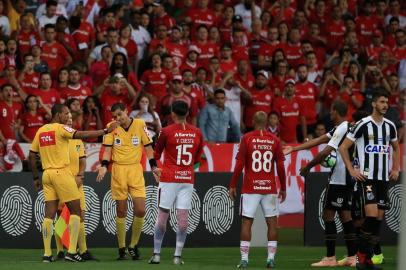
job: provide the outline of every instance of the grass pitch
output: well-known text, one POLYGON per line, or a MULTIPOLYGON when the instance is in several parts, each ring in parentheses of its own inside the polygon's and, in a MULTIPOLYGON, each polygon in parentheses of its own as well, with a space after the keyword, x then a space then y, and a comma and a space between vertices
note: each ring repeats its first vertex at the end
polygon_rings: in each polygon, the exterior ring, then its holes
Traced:
MULTIPOLYGON (((39 269, 44 270, 72 270, 83 269, 87 270, 96 269, 110 270, 143 269, 151 269, 170 270, 174 269, 191 270, 209 269, 217 270, 236 269, 240 256, 239 251, 239 247, 225 248, 185 248, 183 255, 185 264, 181 266, 176 266, 172 265, 172 256, 175 248, 163 248, 161 256, 161 264, 157 265, 149 265, 147 262, 152 253, 152 248, 141 248, 142 261, 116 261, 117 252, 117 248, 90 248, 91 251, 101 262, 70 263, 62 261, 58 261, 54 263, 41 263, 42 250, 38 249, 0 249, 0 270, 22 270, 26 269, 33 270, 39 269)), ((314 269, 309 265, 319 259, 326 253, 324 247, 303 247, 302 236, 302 230, 281 230, 278 251, 276 258, 276 269, 287 270, 306 270, 314 269)), ((249 269, 265 269, 267 252, 265 247, 263 248, 250 248, 250 256, 249 269)), ((382 267, 386 270, 396 270, 396 265, 397 247, 390 247, 384 246, 383 250, 386 262, 382 267)), ((345 253, 345 247, 337 247, 337 256, 340 260, 345 253)), ((354 269, 349 267, 327 268, 331 270, 342 269, 354 269)))

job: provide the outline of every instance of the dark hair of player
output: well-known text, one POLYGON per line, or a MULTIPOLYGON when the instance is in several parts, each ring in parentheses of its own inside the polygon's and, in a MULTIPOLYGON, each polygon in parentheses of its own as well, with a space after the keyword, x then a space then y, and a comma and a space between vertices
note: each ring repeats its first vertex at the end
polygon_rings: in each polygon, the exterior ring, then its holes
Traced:
POLYGON ((214 92, 214 96, 216 96, 218 94, 224 94, 225 96, 225 91, 224 90, 220 88, 221 89, 216 89, 214 92))
POLYGON ((56 104, 52 107, 51 111, 52 117, 53 118, 59 113, 61 113, 63 108, 67 106, 64 104, 56 104))
POLYGON ((44 27, 44 31, 50 28, 53 29, 55 29, 55 24, 48 23, 50 24, 46 24, 44 27))
POLYGON ((119 109, 119 110, 124 111, 126 110, 126 106, 122 103, 116 103, 114 104, 113 104, 111 108, 111 112, 113 112, 119 109))
POLYGON ((359 121, 363 118, 368 117, 366 116, 371 115, 367 112, 362 110, 358 110, 356 111, 352 114, 352 118, 354 122, 358 122, 359 121))
POLYGON ((269 114, 269 116, 274 115, 278 117, 279 119, 279 116, 278 112, 274 111, 271 111, 269 114))
POLYGON ((380 90, 375 91, 372 96, 372 101, 375 102, 381 97, 384 97, 389 98, 389 94, 386 90, 382 89, 378 89, 380 90))
POLYGON ((189 110, 187 103, 186 103, 183 101, 178 100, 178 101, 173 102, 171 106, 171 111, 175 114, 180 117, 185 117, 187 114, 189 110))
POLYGON ((51 6, 57 6, 58 5, 57 1, 53 0, 48 0, 46 3, 46 8, 50 7, 51 6))
POLYGON ((335 100, 332 105, 332 109, 337 112, 340 116, 340 117, 344 117, 346 116, 348 111, 348 107, 346 103, 340 100, 335 100))

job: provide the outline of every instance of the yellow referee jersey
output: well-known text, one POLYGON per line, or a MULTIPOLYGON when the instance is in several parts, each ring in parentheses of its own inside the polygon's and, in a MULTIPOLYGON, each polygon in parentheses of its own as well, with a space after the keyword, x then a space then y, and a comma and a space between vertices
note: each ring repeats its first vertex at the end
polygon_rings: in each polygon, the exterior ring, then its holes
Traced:
POLYGON ((80 158, 84 158, 86 157, 84 145, 81 139, 72 139, 70 140, 69 141, 69 152, 70 164, 69 166, 72 173, 75 177, 79 172, 79 160, 80 158))
POLYGON ((124 129, 123 127, 119 126, 112 132, 104 136, 103 141, 104 146, 112 146, 112 161, 118 164, 135 164, 140 163, 142 155, 143 146, 151 144, 152 140, 149 134, 144 120, 140 119, 132 119, 128 129, 124 129))
POLYGON ((43 126, 38 130, 31 145, 30 151, 35 152, 40 154, 43 169, 56 169, 63 168, 69 166, 70 162, 69 157, 69 140, 72 139, 74 134, 76 130, 64 125, 57 123, 51 123, 43 126))

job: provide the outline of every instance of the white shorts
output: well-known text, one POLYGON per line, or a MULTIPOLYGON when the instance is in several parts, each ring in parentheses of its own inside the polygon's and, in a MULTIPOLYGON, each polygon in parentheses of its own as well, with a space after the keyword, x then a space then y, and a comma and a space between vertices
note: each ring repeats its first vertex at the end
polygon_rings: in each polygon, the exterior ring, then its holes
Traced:
POLYGON ((191 202, 193 191, 193 185, 186 183, 174 183, 160 182, 158 189, 158 204, 160 208, 168 209, 168 210, 172 208, 173 205, 176 201, 176 209, 191 209, 191 202))
POLYGON ((265 217, 273 217, 279 215, 279 199, 277 194, 242 194, 240 201, 240 215, 250 218, 254 218, 257 208, 260 203, 262 210, 265 217))

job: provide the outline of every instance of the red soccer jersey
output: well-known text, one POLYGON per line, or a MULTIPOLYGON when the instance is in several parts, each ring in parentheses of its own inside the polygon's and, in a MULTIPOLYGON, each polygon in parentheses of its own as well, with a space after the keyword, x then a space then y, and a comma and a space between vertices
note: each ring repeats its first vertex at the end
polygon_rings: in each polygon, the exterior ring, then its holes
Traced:
POLYGON ((50 108, 52 108, 54 104, 57 104, 61 103, 60 100, 61 98, 59 92, 52 88, 47 91, 44 91, 40 89, 35 89, 28 93, 30 94, 41 97, 42 101, 43 101, 44 105, 46 105, 50 108))
POLYGON ((91 89, 80 84, 76 87, 69 85, 61 92, 61 96, 62 102, 63 103, 69 99, 71 98, 75 98, 79 99, 80 103, 83 104, 83 102, 87 97, 92 95, 92 93, 91 89))
POLYGON ((79 28, 72 33, 72 36, 74 40, 77 45, 79 50, 85 49, 86 48, 90 48, 91 42, 91 41, 95 39, 95 34, 94 29, 91 24, 87 22, 84 20, 82 20, 79 28))
POLYGON ((207 69, 209 65, 209 60, 214 56, 218 56, 219 54, 219 46, 213 43, 208 42, 204 43, 201 43, 197 42, 192 45, 196 45, 200 50, 200 53, 198 59, 198 63, 199 65, 204 67, 207 69))
POLYGON ((371 41, 374 30, 375 30, 382 27, 380 18, 379 17, 373 16, 361 16, 357 17, 355 21, 356 21, 357 31, 359 35, 359 43, 364 46, 368 45, 371 41))
POLYGON ((51 44, 45 43, 43 43, 42 48, 41 59, 49 64, 48 65, 48 66, 51 71, 53 75, 56 75, 60 68, 64 66, 66 60, 69 55, 69 54, 66 50, 60 43, 56 42, 55 42, 51 44))
POLYGON ((34 45, 39 45, 41 40, 39 35, 36 31, 24 32, 21 31, 18 35, 14 36, 18 42, 18 47, 20 55, 23 56, 30 51, 31 47, 34 45))
POLYGON ((167 52, 171 55, 176 67, 180 67, 186 57, 188 51, 185 45, 169 42, 166 47, 167 47, 167 52))
POLYGON ((38 89, 40 76, 38 73, 34 72, 30 74, 26 73, 25 72, 23 78, 20 82, 20 84, 24 92, 28 93, 34 90, 34 89, 38 89))
POLYGON ((103 61, 95 61, 97 62, 93 62, 90 69, 90 74, 94 83, 94 84, 96 87, 101 85, 105 79, 106 78, 110 76, 109 64, 103 61))
MULTIPOLYGON (((245 170, 241 194, 277 194, 277 189, 275 175, 273 170, 275 162, 282 162, 284 157, 281 144, 278 138, 271 133, 267 131, 254 130, 245 134, 241 139, 238 152, 236 157, 237 161, 243 163, 245 170)), ((230 184, 230 188, 235 188, 237 183, 238 178, 234 176, 240 171, 236 170, 233 175, 232 181, 230 184)))
POLYGON ((124 104, 130 109, 129 107, 131 103, 132 100, 129 98, 128 93, 123 91, 123 92, 118 95, 116 95, 112 94, 110 89, 108 87, 102 94, 100 98, 100 101, 103 106, 102 116, 103 120, 103 125, 105 126, 112 121, 112 119, 111 106, 115 104, 116 103, 122 103, 124 104))
POLYGON ((160 180, 161 182, 180 183, 187 183, 194 184, 194 164, 199 162, 203 149, 203 137, 201 131, 197 128, 188 124, 174 124, 162 129, 156 144, 154 157, 158 161, 161 157, 162 153, 164 153, 164 158, 160 180))
POLYGON ((281 140, 287 143, 295 143, 297 140, 297 136, 296 127, 299 123, 300 115, 303 115, 303 111, 299 102, 295 96, 290 101, 284 97, 279 97, 274 101, 273 108, 279 115, 280 119, 280 128, 281 126, 280 134, 281 140))
POLYGON ((186 16, 191 18, 191 21, 193 25, 192 32, 193 33, 195 33, 197 27, 202 24, 206 25, 209 29, 212 25, 214 25, 216 21, 216 17, 214 12, 210 9, 203 10, 198 8, 191 8, 193 9, 189 9, 186 16))
POLYGON ((250 128, 253 127, 253 122, 252 124, 254 114, 259 111, 263 111, 268 114, 271 112, 272 98, 272 93, 270 89, 266 88, 262 90, 258 90, 255 88, 251 88, 250 91, 251 95, 252 95, 250 104, 247 104, 247 106, 245 106, 244 119, 245 126, 250 128))
POLYGON ((176 21, 172 17, 167 14, 163 15, 165 16, 160 17, 156 16, 153 20, 153 24, 155 28, 156 28, 161 25, 165 25, 167 28, 168 29, 172 29, 172 28, 176 23, 176 21))
POLYGON ((306 118, 307 125, 316 123, 317 119, 316 104, 318 91, 317 86, 312 83, 308 81, 304 82, 306 83, 299 83, 301 82, 296 83, 295 87, 296 89, 296 96, 302 105, 304 110, 304 115, 306 118))
POLYGON ((232 48, 232 58, 237 62, 241 60, 245 60, 250 61, 249 52, 249 47, 247 46, 243 46, 233 45, 232 48))
POLYGON ((205 106, 206 102, 204 94, 204 91, 201 86, 195 83, 194 82, 191 86, 191 91, 189 94, 191 97, 195 99, 198 109, 201 110, 205 106))
POLYGON ((127 44, 124 45, 119 39, 119 44, 120 46, 125 48, 127 52, 127 55, 129 59, 133 59, 136 55, 137 57, 138 49, 137 45, 134 40, 130 39, 129 39, 127 43, 127 44))
POLYGON ((396 47, 393 48, 392 51, 393 56, 399 61, 401 61, 401 60, 406 58, 406 46, 403 46, 403 48, 400 48, 396 46, 396 47))
POLYGON ((284 49, 286 56, 286 58, 290 66, 290 67, 295 68, 299 65, 302 57, 301 45, 300 43, 296 44, 287 43, 284 49))
POLYGON ((35 114, 29 113, 31 112, 27 112, 22 115, 21 120, 22 120, 21 124, 24 128, 24 133, 31 141, 33 140, 38 129, 46 123, 45 118, 43 113, 37 112, 35 114))
POLYGON ((140 82, 144 87, 146 92, 156 97, 157 101, 167 94, 167 86, 171 79, 171 75, 166 72, 163 70, 155 72, 156 71, 150 70, 146 70, 141 77, 140 82))
POLYGON ((344 40, 344 35, 346 31, 346 29, 343 21, 341 20, 337 21, 331 20, 326 26, 327 48, 330 53, 331 53, 338 47, 336 46, 341 46, 344 40))
POLYGON ((189 62, 185 61, 180 67, 179 70, 180 68, 180 73, 182 74, 185 70, 189 70, 192 71, 193 75, 196 75, 197 69, 201 66, 196 63, 195 65, 191 65, 189 62))
POLYGON ((372 60, 378 60, 379 56, 382 53, 380 52, 386 51, 390 52, 390 48, 382 44, 379 46, 375 46, 372 44, 371 44, 367 47, 366 48, 366 52, 367 58, 369 61, 372 60))
POLYGON ((20 116, 22 109, 22 104, 14 101, 10 107, 5 101, 0 101, 0 130, 5 138, 8 139, 16 139, 16 135, 14 130, 13 125, 20 117, 20 116))
POLYGON ((234 80, 238 81, 244 89, 249 89, 254 86, 255 82, 255 79, 253 75, 249 72, 247 75, 247 79, 244 79, 239 73, 235 73, 234 78, 234 80))

